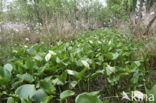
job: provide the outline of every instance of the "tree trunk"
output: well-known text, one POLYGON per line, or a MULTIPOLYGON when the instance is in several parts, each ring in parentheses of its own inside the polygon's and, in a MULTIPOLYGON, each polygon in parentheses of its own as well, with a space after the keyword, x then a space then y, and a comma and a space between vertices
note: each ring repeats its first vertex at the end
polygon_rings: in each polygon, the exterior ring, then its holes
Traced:
POLYGON ((143 6, 144 0, 139 0, 140 3, 139 8, 139 16, 138 14, 139 18, 143 18, 142 17, 143 6))
POLYGON ((146 12, 150 11, 150 4, 151 0, 147 0, 146 3, 146 12))
POLYGON ((147 26, 146 30, 143 35, 149 35, 149 31, 152 26, 152 25, 156 19, 156 13, 154 16, 147 26))
POLYGON ((146 0, 146 12, 149 12, 155 1, 156 0, 146 0))

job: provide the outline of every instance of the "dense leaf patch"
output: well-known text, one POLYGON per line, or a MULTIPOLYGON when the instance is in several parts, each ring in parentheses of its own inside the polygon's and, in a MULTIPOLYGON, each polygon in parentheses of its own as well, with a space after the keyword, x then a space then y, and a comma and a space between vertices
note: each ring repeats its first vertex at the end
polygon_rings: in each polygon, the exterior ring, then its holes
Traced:
POLYGON ((36 102, 41 103, 48 103, 49 101, 58 102, 65 102, 69 101, 79 103, 102 103, 99 97, 101 93, 101 99, 105 99, 103 97, 120 95, 124 91, 129 91, 143 88, 145 75, 144 60, 136 57, 137 51, 140 44, 132 41, 131 38, 128 38, 121 34, 117 31, 112 29, 106 29, 104 30, 100 30, 90 31, 83 34, 76 40, 66 42, 62 41, 57 42, 57 44, 49 46, 46 46, 42 43, 38 44, 34 44, 29 46, 20 45, 12 50, 10 62, 2 65, 0 68, 0 97, 2 101, 8 101, 8 103, 32 103, 36 102), (98 94, 92 94, 93 91, 99 91, 98 94), (77 95, 77 99, 75 99, 77 95))

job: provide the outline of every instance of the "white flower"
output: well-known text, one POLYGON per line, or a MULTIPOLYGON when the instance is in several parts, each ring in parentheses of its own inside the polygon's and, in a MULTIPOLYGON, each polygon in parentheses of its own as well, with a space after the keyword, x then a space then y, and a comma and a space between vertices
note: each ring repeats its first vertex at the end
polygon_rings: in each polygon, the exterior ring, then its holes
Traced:
POLYGON ((90 42, 88 43, 93 44, 93 41, 91 40, 88 41, 90 42))
POLYGON ((28 46, 26 45, 23 46, 26 48, 28 48, 28 46))
POLYGON ((116 72, 116 71, 115 67, 111 67, 110 65, 107 65, 106 70, 107 75, 111 75, 111 74, 116 72))
POLYGON ((52 54, 50 53, 49 53, 45 56, 45 60, 48 61, 51 59, 52 54))
POLYGON ((81 60, 81 63, 87 68, 89 68, 89 64, 88 64, 87 60, 81 60))
POLYGON ((55 52, 50 50, 48 54, 45 56, 45 60, 48 61, 50 60, 53 55, 57 55, 56 54, 55 52))
POLYGON ((18 53, 17 50, 13 50, 12 52, 14 53, 18 53))
POLYGON ((111 39, 108 43, 110 46, 112 43, 111 39))
POLYGON ((51 55, 55 55, 57 54, 53 51, 49 50, 49 52, 51 55))

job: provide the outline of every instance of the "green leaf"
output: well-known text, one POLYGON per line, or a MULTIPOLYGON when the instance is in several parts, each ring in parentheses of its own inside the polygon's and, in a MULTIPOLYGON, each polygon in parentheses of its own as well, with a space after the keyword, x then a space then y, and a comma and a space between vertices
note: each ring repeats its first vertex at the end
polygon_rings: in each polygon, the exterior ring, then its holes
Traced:
POLYGON ((46 96, 48 97, 43 98, 40 103, 49 103, 50 101, 53 97, 54 96, 46 96))
POLYGON ((26 84, 21 86, 16 89, 15 94, 19 96, 20 98, 27 99, 32 97, 36 90, 35 87, 35 85, 30 84, 26 84))
POLYGON ((19 98, 21 99, 21 103, 33 103, 29 100, 25 100, 27 99, 19 98))
POLYGON ((107 75, 111 75, 111 74, 116 72, 114 71, 116 71, 114 67, 112 67, 109 65, 107 65, 106 70, 107 75))
POLYGON ((99 76, 104 74, 105 70, 104 72, 104 68, 103 70, 98 70, 90 76, 92 77, 90 78, 95 78, 99 76))
POLYGON ((42 100, 46 97, 47 97, 47 95, 44 91, 44 90, 41 89, 35 92, 34 93, 32 96, 31 100, 36 102, 40 102, 42 100))
POLYGON ((78 95, 75 100, 75 103, 104 103, 97 97, 99 96, 94 95, 97 93, 93 94, 95 93, 83 93, 79 95, 78 95))
POLYGON ((58 76, 58 78, 64 85, 66 82, 67 78, 67 74, 68 73, 64 72, 62 74, 58 76))
POLYGON ((148 102, 150 103, 155 103, 156 97, 156 85, 154 85, 151 90, 148 91, 148 95, 152 100, 155 100, 153 101, 148 102), (153 97, 154 95, 154 99, 153 97), (152 97, 153 98, 151 98, 151 97, 152 97))
POLYGON ((139 72, 136 71, 133 75, 132 79, 131 77, 131 81, 133 84, 137 84, 139 80, 140 75, 139 72))
POLYGON ((79 83, 76 81, 72 81, 72 83, 71 81, 69 85, 71 89, 75 88, 75 86, 79 83))
POLYGON ((80 72, 79 72, 72 70, 67 70, 67 73, 72 76, 73 76, 78 79, 81 79, 83 77, 86 70, 87 69, 84 69, 80 72))
POLYGON ((137 67, 141 66, 141 62, 140 61, 136 61, 134 62, 137 66, 137 67))
POLYGON ((23 75, 19 74, 16 76, 22 80, 22 81, 26 81, 27 82, 32 83, 34 80, 33 76, 27 73, 25 74, 21 74, 23 75))
POLYGON ((44 59, 40 56, 35 56, 34 59, 38 61, 42 61, 44 59))
POLYGON ((18 103, 14 98, 10 97, 7 99, 7 103, 18 103))
POLYGON ((112 56, 112 60, 116 60, 119 56, 119 53, 113 53, 112 56))
POLYGON ((108 59, 111 60, 113 59, 113 55, 111 53, 107 53, 103 55, 108 59))
POLYGON ((52 80, 52 83, 55 85, 64 85, 64 84, 59 78, 55 78, 57 79, 52 80))
POLYGON ((9 70, 7 71, 12 72, 13 68, 11 64, 5 64, 4 67, 4 69, 9 70))
POLYGON ((55 89, 56 90, 54 86, 55 85, 53 85, 51 80, 41 80, 40 83, 40 87, 46 91, 46 93, 51 94, 55 93, 55 89))
POLYGON ((60 58, 58 56, 56 59, 56 63, 61 63, 62 62, 60 58))
POLYGON ((11 73, 6 69, 1 69, 0 67, 0 84, 4 84, 8 83, 11 79, 11 73))
POLYGON ((89 95, 98 96, 100 93, 100 91, 92 91, 94 92, 90 92, 89 95))
POLYGON ((26 50, 28 54, 32 55, 36 54, 36 50, 34 48, 30 48, 26 50))
POLYGON ((60 95, 60 100, 62 101, 71 96, 75 95, 75 92, 74 92, 70 90, 65 90, 67 91, 63 91, 60 95))

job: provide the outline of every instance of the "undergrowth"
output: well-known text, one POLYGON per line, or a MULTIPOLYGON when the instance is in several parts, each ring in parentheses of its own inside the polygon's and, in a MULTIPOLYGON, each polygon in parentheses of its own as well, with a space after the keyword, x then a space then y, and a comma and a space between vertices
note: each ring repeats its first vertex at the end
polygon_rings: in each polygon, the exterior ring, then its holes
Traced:
POLYGON ((136 55, 139 53, 139 49, 143 44, 135 41, 131 38, 121 34, 121 33, 114 29, 105 29, 103 30, 99 30, 89 31, 84 33, 75 40, 71 40, 67 41, 61 40, 55 44, 46 46, 44 42, 26 45, 20 44, 16 44, 16 46, 12 47, 11 51, 8 55, 9 59, 0 63, 0 98, 1 102, 6 103, 61 103, 103 103, 114 103, 129 102, 125 98, 123 101, 122 97, 125 93, 129 94, 133 91, 140 93, 144 93, 148 94, 154 91, 149 89, 152 87, 149 83, 148 79, 148 68, 146 65, 146 58, 138 56, 136 55))

